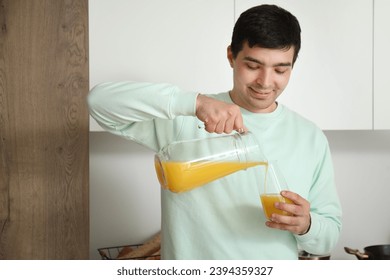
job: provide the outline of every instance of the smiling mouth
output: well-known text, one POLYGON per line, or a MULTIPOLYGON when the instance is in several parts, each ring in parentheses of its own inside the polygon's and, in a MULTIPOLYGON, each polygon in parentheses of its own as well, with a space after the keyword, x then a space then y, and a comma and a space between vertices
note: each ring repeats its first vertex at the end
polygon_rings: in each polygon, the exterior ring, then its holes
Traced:
POLYGON ((263 98, 268 96, 273 92, 271 91, 267 91, 257 90, 254 88, 253 87, 249 87, 250 91, 254 94, 255 97, 263 97, 263 98))

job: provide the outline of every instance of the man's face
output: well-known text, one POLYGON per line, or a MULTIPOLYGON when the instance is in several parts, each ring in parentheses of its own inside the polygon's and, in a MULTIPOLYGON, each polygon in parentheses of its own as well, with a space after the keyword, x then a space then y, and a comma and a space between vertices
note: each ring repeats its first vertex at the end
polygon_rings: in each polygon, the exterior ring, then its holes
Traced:
POLYGON ((228 51, 228 57, 230 64, 233 69, 233 79, 234 83, 231 97, 234 103, 247 110, 256 113, 266 113, 274 111, 276 108, 275 100, 283 91, 287 85, 292 71, 294 50, 292 46, 289 50, 270 49, 258 47, 250 48, 247 43, 244 43, 243 48, 234 59, 229 46, 228 51))

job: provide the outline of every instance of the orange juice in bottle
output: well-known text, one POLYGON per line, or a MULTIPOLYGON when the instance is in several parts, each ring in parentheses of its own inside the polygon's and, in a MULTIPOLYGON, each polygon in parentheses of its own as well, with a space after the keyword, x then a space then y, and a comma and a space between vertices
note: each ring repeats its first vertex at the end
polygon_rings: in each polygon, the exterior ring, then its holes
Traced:
POLYGON ((187 191, 215 180, 240 170, 243 170, 258 165, 265 165, 265 162, 212 162, 214 161, 206 162, 176 162, 168 161, 166 162, 162 162, 160 167, 158 162, 156 162, 156 168, 159 180, 162 185, 173 192, 180 192, 187 191))
POLYGON ((267 163, 263 154, 253 135, 249 132, 242 134, 235 134, 188 141, 175 142, 164 147, 155 157, 155 168, 160 183, 163 188, 168 189, 173 192, 183 192, 188 191, 235 172, 259 165, 266 165, 267 163))

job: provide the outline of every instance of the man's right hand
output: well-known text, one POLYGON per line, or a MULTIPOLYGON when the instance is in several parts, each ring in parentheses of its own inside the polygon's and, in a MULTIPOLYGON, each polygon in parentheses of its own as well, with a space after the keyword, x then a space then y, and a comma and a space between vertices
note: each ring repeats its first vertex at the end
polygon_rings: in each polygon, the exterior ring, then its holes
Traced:
POLYGON ((203 122, 205 126, 205 130, 210 133, 217 133, 219 134, 224 133, 228 134, 235 130, 241 133, 246 132, 248 128, 244 127, 242 115, 239 106, 235 104, 231 104, 200 94, 199 94, 197 98, 196 105, 196 114, 197 118, 203 122))

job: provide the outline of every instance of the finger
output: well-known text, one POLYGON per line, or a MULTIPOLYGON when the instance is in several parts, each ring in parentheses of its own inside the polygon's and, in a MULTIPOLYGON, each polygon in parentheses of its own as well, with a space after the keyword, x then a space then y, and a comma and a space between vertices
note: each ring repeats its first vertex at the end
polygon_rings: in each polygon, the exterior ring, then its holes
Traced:
POLYGON ((301 210, 301 207, 296 205, 296 204, 287 203, 281 202, 276 202, 274 206, 278 209, 283 211, 287 212, 289 216, 298 216, 302 214, 300 210, 301 210))
POLYGON ((307 232, 310 227, 311 221, 310 214, 307 218, 305 215, 299 216, 294 215, 294 216, 281 215, 277 214, 272 214, 270 218, 270 223, 267 224, 269 227, 282 230, 287 230, 292 232, 296 234, 303 234, 307 232))
POLYGON ((296 226, 294 226, 278 223, 270 221, 267 221, 266 224, 267 227, 280 230, 289 231, 293 233, 294 234, 300 234, 301 232, 300 227, 296 226))
POLYGON ((285 190, 281 191, 281 193, 282 196, 287 198, 291 200, 296 204, 300 205, 304 203, 305 200, 300 196, 298 194, 291 191, 285 190))
POLYGON ((292 225, 296 225, 299 223, 298 218, 297 216, 293 216, 292 214, 284 215, 273 213, 270 218, 271 221, 280 224, 292 225))
POLYGON ((289 231, 295 234, 299 234, 303 232, 303 225, 301 221, 300 222, 301 218, 291 216, 287 216, 279 215, 275 214, 275 216, 272 216, 270 221, 266 221, 266 225, 271 228, 276 229, 289 231))
POLYGON ((215 124, 214 122, 209 120, 209 118, 206 118, 203 123, 204 125, 204 130, 205 130, 210 133, 213 133, 215 130, 215 124))
POLYGON ((245 127, 243 122, 243 118, 242 117, 241 112, 239 112, 234 119, 234 122, 233 129, 241 133, 244 132, 245 132, 245 127))
POLYGON ((228 119, 227 119, 224 125, 224 132, 228 134, 232 132, 234 128, 233 129, 234 125, 234 119, 230 118, 228 119))
POLYGON ((204 126, 205 124, 205 130, 210 133, 211 133, 215 132, 216 126, 216 124, 212 122, 208 122, 206 123, 205 121, 204 126))
POLYGON ((214 132, 220 134, 224 132, 225 128, 225 123, 224 121, 220 121, 215 127, 214 132))
POLYGON ((293 228, 293 227, 287 224, 280 223, 272 220, 270 220, 266 222, 266 226, 270 228, 281 230, 287 230, 291 231, 293 228))
POLYGON ((235 130, 237 131, 237 132, 241 134, 244 133, 248 132, 249 131, 245 126, 243 127, 235 130))
POLYGON ((291 200, 295 204, 285 205, 280 205, 281 209, 289 212, 295 215, 295 216, 299 216, 308 217, 310 214, 310 203, 305 199, 296 193, 289 191, 282 191, 281 194, 282 196, 287 198, 291 200))

